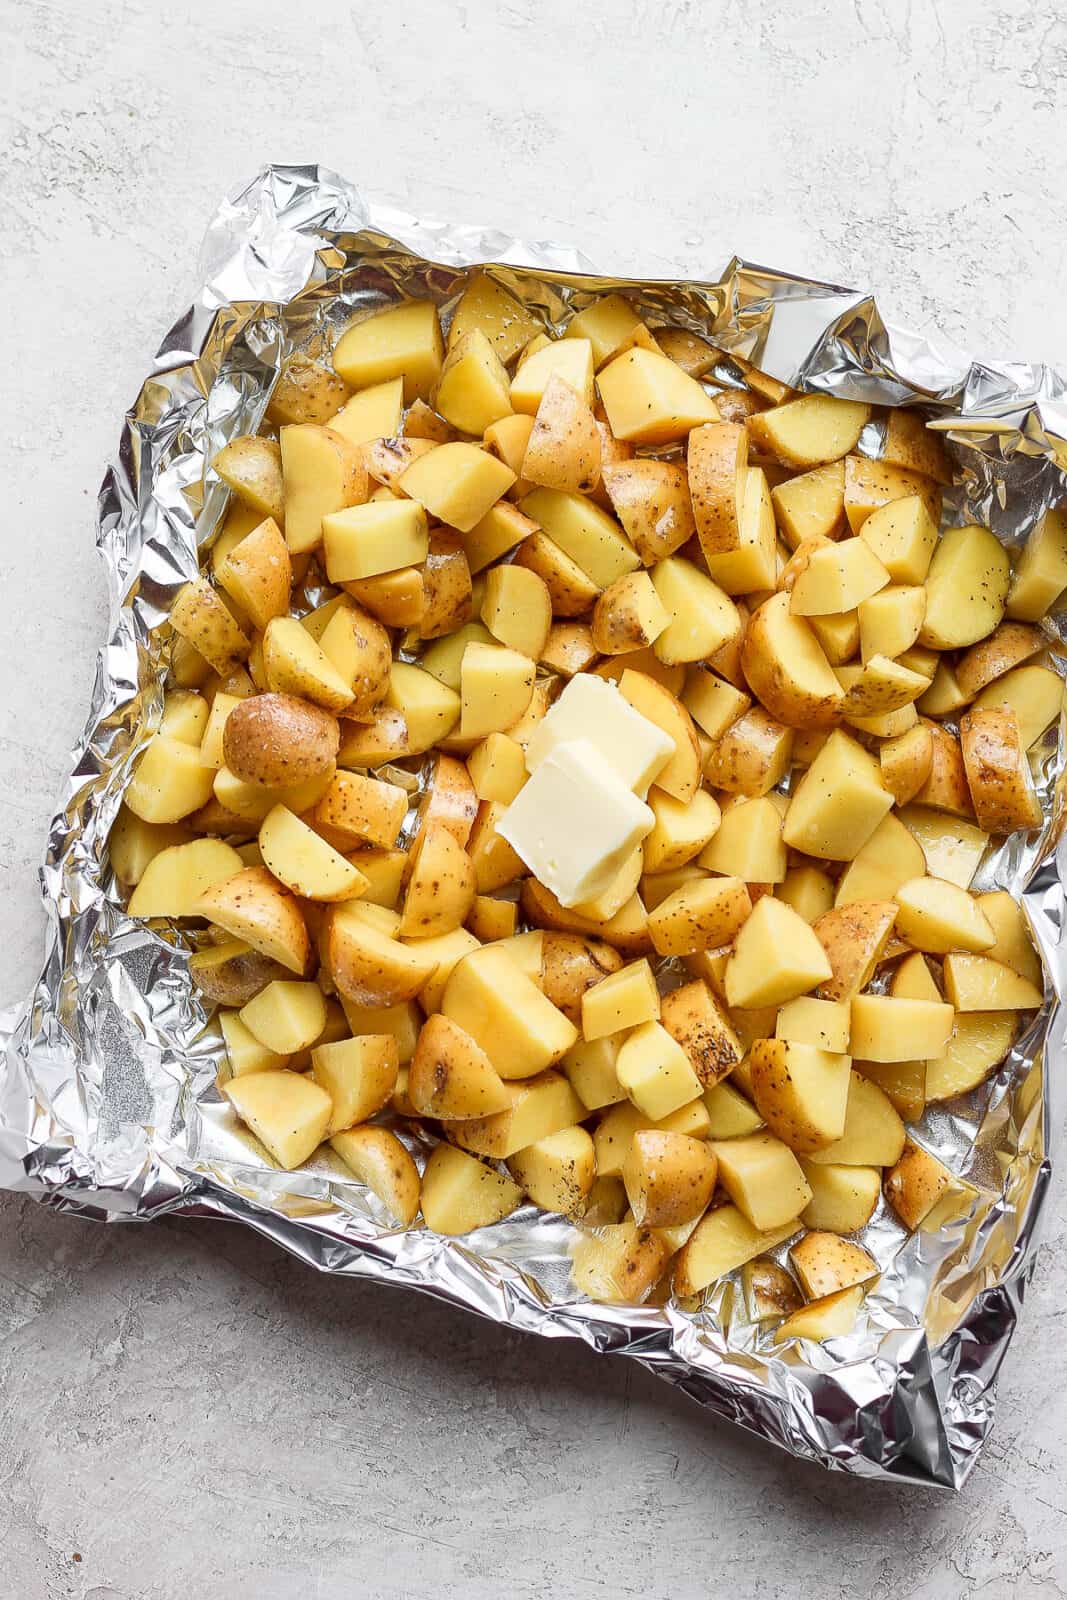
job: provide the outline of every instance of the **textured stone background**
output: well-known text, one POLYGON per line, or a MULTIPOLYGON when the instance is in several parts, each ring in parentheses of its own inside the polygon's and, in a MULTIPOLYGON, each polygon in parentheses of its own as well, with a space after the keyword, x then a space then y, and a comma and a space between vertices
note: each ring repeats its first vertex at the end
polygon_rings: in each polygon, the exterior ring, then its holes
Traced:
MULTIPOLYGON (((980 352, 1067 361, 1067 179, 1058 140, 1067 74, 1067 21, 1057 1, 749 0, 400 0, 286 9, 267 0, 0 0, 0 290, 5 328, 0 433, 7 512, 0 542, 0 874, 0 997, 25 992, 39 963, 42 925, 33 878, 47 817, 83 713, 105 612, 92 535, 93 494, 156 339, 187 300, 200 232, 221 194, 265 160, 322 160, 406 207, 577 243, 602 267, 661 274, 715 273, 732 252, 878 289, 885 310, 980 352)), ((804 1469, 704 1417, 649 1376, 568 1345, 540 1345, 415 1297, 319 1279, 230 1227, 187 1224, 109 1231, 0 1200, 0 1593, 4 1600, 317 1600, 324 1596, 739 1597, 953 1600, 1067 1594, 1067 1406, 1063 1403, 1064 1187, 1061 1179, 1036 1284, 1000 1387, 1000 1424, 962 1499, 876 1489, 804 1469)))

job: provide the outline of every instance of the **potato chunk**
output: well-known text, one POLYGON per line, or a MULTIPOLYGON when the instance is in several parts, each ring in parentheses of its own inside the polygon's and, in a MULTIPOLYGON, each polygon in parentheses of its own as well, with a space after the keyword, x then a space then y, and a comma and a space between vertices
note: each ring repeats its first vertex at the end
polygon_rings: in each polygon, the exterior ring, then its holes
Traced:
POLYGON ((717 1171, 716 1155, 705 1141, 681 1134, 652 1130, 639 1130, 634 1135, 622 1174, 634 1219, 638 1224, 656 1227, 672 1227, 692 1221, 703 1213, 711 1197, 717 1171))
POLYGON ((726 1000, 731 1007, 777 1006, 811 990, 832 977, 832 967, 815 933, 789 906, 769 896, 763 896, 741 928, 725 971, 726 1000))
POLYGON ((843 1136, 850 1081, 850 1056, 834 1053, 811 1045, 778 1039, 757 1039, 752 1045, 750 1060, 754 1100, 770 1131, 794 1151, 806 1153, 828 1146, 843 1136))
POLYGON ((811 1299, 818 1299, 856 1286, 868 1284, 879 1275, 878 1264, 865 1248, 832 1232, 811 1231, 790 1248, 789 1257, 806 1295, 811 1299))
POLYGON ((584 1128, 573 1126, 547 1135, 515 1153, 508 1161, 509 1171, 533 1202, 543 1210, 570 1216, 582 1211, 596 1178, 596 1163, 592 1138, 584 1128))
POLYGON ((975 900, 966 889, 932 876, 924 876, 907 881, 895 893, 898 909, 896 926, 898 933, 917 949, 933 954, 944 954, 952 950, 980 953, 991 948, 995 941, 995 933, 975 900))
POLYGON ((761 1255, 797 1231, 797 1219, 788 1219, 784 1224, 762 1231, 753 1225, 745 1214, 735 1205, 723 1205, 707 1213, 676 1257, 673 1279, 675 1294, 685 1298, 698 1294, 711 1283, 757 1256, 761 1255))
POLYGON ((320 1045, 312 1050, 312 1077, 331 1097, 333 1108, 328 1130, 331 1136, 365 1121, 384 1107, 395 1090, 399 1068, 399 1047, 394 1036, 368 1034, 320 1045))
POLYGON ((222 1091, 237 1115, 251 1130, 277 1165, 292 1171, 311 1155, 324 1138, 332 1112, 332 1099, 322 1087, 299 1074, 283 1070, 245 1073, 224 1085, 222 1091))
POLYGON ((427 1161, 422 1180, 421 1201, 422 1212, 428 1229, 445 1235, 467 1234, 501 1221, 521 1205, 523 1197, 522 1190, 511 1178, 454 1146, 443 1143, 435 1147, 427 1161))
POLYGON ((715 1143, 713 1147, 718 1160, 718 1175, 720 1184, 753 1227, 764 1232, 780 1228, 796 1219, 811 1199, 811 1191, 793 1152, 781 1141, 768 1133, 757 1133, 741 1138, 715 1143))
POLYGON ((988 707, 970 711, 960 721, 960 742, 967 781, 979 826, 991 834, 1002 834, 1041 827, 1042 813, 1015 712, 1006 707, 988 707))

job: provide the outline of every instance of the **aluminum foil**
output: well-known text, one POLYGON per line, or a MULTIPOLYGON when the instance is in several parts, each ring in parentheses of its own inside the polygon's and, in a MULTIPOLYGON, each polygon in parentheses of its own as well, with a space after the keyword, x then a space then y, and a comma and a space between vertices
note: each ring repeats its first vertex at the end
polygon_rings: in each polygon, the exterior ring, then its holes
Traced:
MULTIPOLYGON (((861 1476, 959 1488, 992 1426, 995 1379, 1023 1303, 1049 1178, 1050 1058, 1062 1057, 1065 1021, 1056 1001, 1064 911, 1059 730, 1050 736, 1040 764, 1050 822, 1039 844, 1011 840, 982 864, 977 884, 1006 887, 1023 899, 1049 972, 1048 1005, 991 1080, 968 1099, 928 1113, 917 1135, 974 1189, 967 1213, 938 1233, 906 1234, 882 1205, 863 1236, 883 1271, 853 1334, 821 1345, 778 1345, 748 1322, 733 1283, 717 1285, 700 1305, 609 1306, 577 1300, 568 1274, 573 1228, 526 1207, 500 1225, 457 1240, 391 1228, 375 1200, 326 1156, 294 1175, 276 1170, 234 1120, 215 1088, 221 1044, 189 982, 182 934, 155 932, 127 918, 107 864, 106 839, 135 758, 158 721, 169 648, 168 605, 215 531, 227 498, 209 463, 225 440, 258 426, 281 362, 295 348, 326 348, 351 311, 409 290, 451 307, 473 262, 509 263, 493 269, 549 326, 605 288, 622 288, 650 317, 709 335, 724 353, 714 378, 739 383, 738 355, 798 387, 891 404, 923 404, 945 432, 958 475, 947 520, 987 520, 1006 542, 1024 540, 1041 511, 1067 493, 1067 372, 1021 365, 981 365, 884 321, 870 296, 735 260, 717 282, 650 282, 596 278, 578 253, 481 229, 412 218, 366 200, 342 178, 316 167, 268 167, 222 207, 206 234, 197 299, 166 336, 125 425, 99 497, 99 542, 110 580, 110 633, 99 657, 88 720, 51 829, 40 881, 50 926, 44 974, 26 1004, 0 1015, 0 1183, 55 1208, 107 1221, 209 1213, 243 1221, 320 1270, 407 1284, 514 1327, 635 1358, 708 1408, 801 1457, 861 1476)), ((868 428, 860 447, 878 455, 879 428, 868 428)))

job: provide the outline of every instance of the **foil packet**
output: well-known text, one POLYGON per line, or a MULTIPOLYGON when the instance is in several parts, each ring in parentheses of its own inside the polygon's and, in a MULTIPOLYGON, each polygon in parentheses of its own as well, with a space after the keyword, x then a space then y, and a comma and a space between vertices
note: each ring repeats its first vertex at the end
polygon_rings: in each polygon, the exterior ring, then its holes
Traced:
MULTIPOLYGON (((352 312, 410 292, 451 308, 473 263, 484 263, 550 327, 606 289, 624 291, 647 317, 705 335, 722 353, 713 381, 741 385, 738 357, 799 388, 892 405, 921 406, 946 436, 957 476, 945 511, 949 522, 984 521, 1008 544, 1023 542, 1042 512, 1067 494, 1067 371, 1019 364, 980 364, 885 321, 869 295, 733 260, 717 282, 665 282, 598 277, 578 252, 485 229, 414 218, 370 202, 339 176, 317 167, 269 166, 223 206, 206 233, 197 298, 166 336, 130 413, 99 497, 98 528, 110 591, 110 633, 98 659, 91 708, 50 833, 40 882, 50 925, 43 976, 26 1003, 0 1015, 0 1186, 30 1194, 55 1209, 105 1221, 217 1215, 246 1223, 318 1269, 414 1287, 516 1328, 634 1358, 711 1410, 800 1457, 865 1477, 959 1489, 972 1469, 993 1421, 995 1380, 1022 1306, 1050 1175, 1050 1060, 1062 1058, 1065 1022, 1056 998, 1063 964, 1062 729, 1050 730, 1039 764, 1048 823, 1040 839, 1011 838, 982 862, 975 886, 1007 888, 1024 903, 1047 968, 1047 1005, 990 1080, 966 1099, 927 1112, 919 1137, 973 1189, 964 1214, 937 1233, 905 1233, 883 1202, 862 1237, 883 1272, 853 1333, 826 1343, 769 1348, 731 1280, 714 1286, 696 1310, 671 1302, 633 1308, 576 1299, 569 1272, 574 1228, 527 1206, 500 1224, 459 1240, 391 1227, 376 1199, 323 1155, 295 1174, 275 1170, 238 1127, 215 1086, 222 1045, 188 979, 186 939, 130 921, 107 863, 107 836, 137 756, 158 722, 170 645, 168 606, 221 521, 228 495, 209 464, 226 440, 258 427, 280 366, 294 349, 325 350, 352 312)), ((1056 618, 1048 627, 1055 665, 1066 670, 1056 618)), ((879 455, 879 425, 869 424, 859 449, 879 455)))

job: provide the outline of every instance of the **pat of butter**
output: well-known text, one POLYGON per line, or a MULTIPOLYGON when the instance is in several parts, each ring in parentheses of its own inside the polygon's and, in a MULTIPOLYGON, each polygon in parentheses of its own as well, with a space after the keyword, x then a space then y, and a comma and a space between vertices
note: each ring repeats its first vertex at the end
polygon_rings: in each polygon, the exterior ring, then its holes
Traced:
POLYGON ((591 899, 609 888, 629 856, 654 825, 654 812, 638 798, 586 738, 563 742, 547 754, 497 823, 497 833, 509 843, 537 879, 567 908, 591 899))
POLYGON ((534 731, 527 748, 527 766, 531 773, 561 744, 578 738, 588 740, 626 786, 644 798, 649 786, 676 752, 672 738, 628 703, 613 682, 588 673, 576 674, 534 731))

